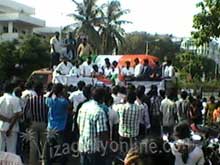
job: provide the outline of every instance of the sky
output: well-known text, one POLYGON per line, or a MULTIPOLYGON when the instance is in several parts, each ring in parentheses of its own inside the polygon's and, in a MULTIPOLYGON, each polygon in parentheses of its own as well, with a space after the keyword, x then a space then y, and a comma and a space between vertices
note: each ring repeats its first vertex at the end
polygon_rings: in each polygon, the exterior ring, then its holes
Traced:
MULTIPOLYGON (((129 9, 131 12, 122 18, 123 19, 133 22, 132 23, 124 26, 126 32, 139 31, 145 31, 152 34, 171 34, 177 37, 189 37, 192 30, 193 19, 193 15, 197 13, 198 9, 196 8, 196 4, 199 0, 119 0, 121 3, 123 9, 129 9)), ((73 23, 74 19, 66 16, 66 15, 75 11, 76 7, 71 0, 14 0, 27 5, 35 8, 35 17, 40 18, 46 21, 46 26, 58 27, 62 27, 69 24, 73 23)), ((109 0, 99 0, 98 3, 101 4, 107 2, 109 0)))

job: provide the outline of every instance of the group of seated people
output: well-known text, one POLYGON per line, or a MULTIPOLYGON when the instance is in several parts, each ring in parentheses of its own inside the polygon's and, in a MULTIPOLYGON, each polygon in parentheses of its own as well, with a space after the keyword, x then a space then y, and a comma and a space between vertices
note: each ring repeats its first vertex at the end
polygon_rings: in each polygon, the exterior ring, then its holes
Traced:
POLYGON ((92 62, 92 58, 88 56, 87 60, 80 64, 80 62, 76 61, 74 65, 70 62, 69 62, 67 58, 63 57, 59 65, 54 69, 53 76, 60 76, 60 75, 81 77, 96 77, 103 76, 111 80, 115 80, 116 79, 120 76, 122 81, 123 80, 160 80, 162 75, 162 70, 160 67, 158 62, 155 63, 156 66, 153 69, 149 64, 149 60, 145 59, 142 64, 138 58, 134 59, 135 67, 131 66, 131 62, 130 61, 126 61, 124 66, 123 66, 119 68, 118 66, 118 62, 116 61, 110 62, 109 58, 105 58, 105 63, 103 66, 99 66, 96 64, 92 62))

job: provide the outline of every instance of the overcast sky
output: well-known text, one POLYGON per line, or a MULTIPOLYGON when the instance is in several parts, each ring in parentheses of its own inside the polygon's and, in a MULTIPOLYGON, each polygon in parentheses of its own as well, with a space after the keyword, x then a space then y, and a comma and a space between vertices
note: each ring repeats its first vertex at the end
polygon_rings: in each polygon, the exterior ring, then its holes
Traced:
MULTIPOLYGON (((128 20, 134 23, 125 26, 125 30, 128 32, 137 31, 145 31, 149 33, 168 34, 172 34, 179 37, 185 37, 190 36, 190 32, 192 31, 192 24, 193 16, 198 10, 195 5, 199 0, 118 0, 121 2, 123 9, 130 9, 130 13, 122 19, 128 20)), ((65 16, 74 11, 76 6, 74 4, 71 0, 16 0, 16 1, 30 6, 35 8, 36 16, 37 17, 45 20, 47 26, 51 26, 60 27, 74 22, 74 20, 65 16)), ((107 0, 98 0, 99 3, 107 2, 107 0)))

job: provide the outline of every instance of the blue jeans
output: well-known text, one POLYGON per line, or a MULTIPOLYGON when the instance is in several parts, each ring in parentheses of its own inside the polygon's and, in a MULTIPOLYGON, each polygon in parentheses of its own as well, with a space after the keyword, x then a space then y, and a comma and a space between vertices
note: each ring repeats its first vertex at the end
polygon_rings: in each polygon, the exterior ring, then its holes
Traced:
POLYGON ((105 165, 105 157, 102 157, 100 153, 89 154, 87 153, 80 153, 80 165, 105 165))

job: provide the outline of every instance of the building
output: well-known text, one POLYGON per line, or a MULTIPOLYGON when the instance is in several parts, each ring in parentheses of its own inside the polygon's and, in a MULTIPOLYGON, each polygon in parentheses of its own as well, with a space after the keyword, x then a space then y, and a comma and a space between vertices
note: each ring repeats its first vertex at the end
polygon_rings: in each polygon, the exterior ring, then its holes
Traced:
POLYGON ((190 51, 196 54, 205 56, 212 59, 218 64, 220 64, 220 46, 218 42, 214 41, 212 41, 208 44, 204 44, 203 46, 198 46, 200 47, 196 46, 196 45, 191 38, 187 38, 183 39, 183 40, 181 44, 181 48, 185 50, 190 51))
POLYGON ((60 29, 58 28, 48 28, 44 26, 46 25, 45 21, 34 17, 35 13, 35 9, 31 7, 25 5, 11 0, 0 0, 0 41, 6 41, 16 39, 21 35, 34 33, 33 32, 39 33, 41 34, 45 32, 48 33, 53 33, 58 30, 60 29))

